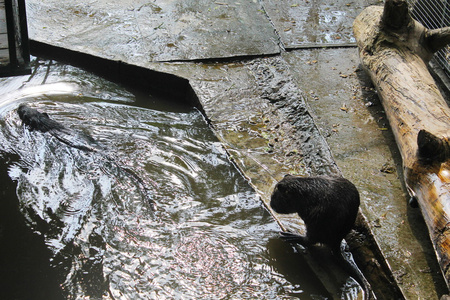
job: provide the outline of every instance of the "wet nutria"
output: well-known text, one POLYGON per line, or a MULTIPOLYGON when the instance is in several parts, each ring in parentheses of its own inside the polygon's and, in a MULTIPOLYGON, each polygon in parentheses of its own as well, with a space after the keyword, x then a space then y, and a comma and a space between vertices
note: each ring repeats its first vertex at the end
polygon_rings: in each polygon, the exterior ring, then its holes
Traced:
POLYGON ((30 129, 40 131, 44 133, 48 132, 54 137, 68 146, 76 148, 85 151, 98 153, 102 156, 120 171, 121 171, 128 175, 131 179, 135 181, 139 188, 144 198, 150 203, 152 211, 154 208, 154 203, 152 199, 150 199, 148 190, 143 180, 129 168, 118 164, 114 158, 103 153, 103 151, 92 137, 82 132, 76 131, 66 127, 60 123, 50 118, 47 113, 43 113, 24 104, 20 104, 17 111, 19 117, 26 126, 30 129))
POLYGON ((70 146, 84 151, 95 152, 102 150, 96 142, 91 136, 80 131, 73 130, 50 118, 48 114, 40 112, 39 111, 24 104, 20 104, 17 111, 18 114, 23 123, 31 130, 36 130, 45 133, 47 132, 62 142, 70 146))
POLYGON ((20 104, 17 111, 20 118, 25 125, 29 126, 29 128, 43 132, 47 132, 53 130, 61 130, 65 128, 63 125, 54 120, 50 119, 47 113, 41 113, 35 109, 31 108, 25 104, 20 104))
POLYGON ((364 289, 365 299, 369 299, 369 284, 360 270, 352 261, 349 261, 341 250, 340 246, 342 241, 352 228, 354 224, 358 213, 360 202, 359 192, 351 182, 342 177, 319 176, 315 177, 298 177, 290 175, 286 175, 275 187, 271 197, 270 206, 278 213, 285 214, 296 213, 301 217, 305 224, 306 228, 306 236, 297 235, 289 233, 282 233, 282 235, 287 241, 299 243, 306 247, 311 246, 318 243, 326 245, 331 249, 341 265, 361 286, 364 289))

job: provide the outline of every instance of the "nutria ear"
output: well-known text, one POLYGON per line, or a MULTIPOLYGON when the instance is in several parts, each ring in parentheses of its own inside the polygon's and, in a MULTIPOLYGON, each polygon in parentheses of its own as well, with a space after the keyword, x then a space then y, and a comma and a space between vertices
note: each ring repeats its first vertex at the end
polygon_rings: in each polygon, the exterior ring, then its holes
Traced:
POLYGON ((286 174, 285 176, 284 174, 284 178, 293 177, 294 177, 294 176, 290 174, 286 174))
POLYGON ((22 118, 24 114, 24 111, 23 110, 27 107, 23 104, 20 104, 17 111, 20 118, 22 118))
POLYGON ((286 186, 284 182, 279 182, 276 187, 279 192, 284 193, 286 192, 286 186))
POLYGON ((419 131, 417 139, 418 149, 418 155, 421 160, 428 163, 441 162, 445 161, 450 155, 450 147, 448 139, 444 137, 439 137, 423 129, 419 131))

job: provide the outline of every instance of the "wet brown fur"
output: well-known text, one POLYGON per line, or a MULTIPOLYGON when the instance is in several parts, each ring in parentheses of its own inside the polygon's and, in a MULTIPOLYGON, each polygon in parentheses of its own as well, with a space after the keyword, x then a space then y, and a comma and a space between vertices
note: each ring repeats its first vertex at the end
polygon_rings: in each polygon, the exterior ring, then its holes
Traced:
POLYGON ((43 132, 47 132, 53 130, 61 130, 65 128, 63 125, 54 120, 50 119, 47 113, 42 113, 22 103, 18 108, 18 114, 23 123, 33 130, 37 130, 43 132))
POLYGON ((306 236, 302 236, 288 233, 282 233, 282 235, 287 241, 299 243, 306 247, 308 247, 318 243, 326 245, 331 249, 341 265, 361 286, 364 289, 365 299, 369 299, 369 284, 362 273, 353 261, 349 261, 341 250, 340 246, 342 241, 352 228, 357 217, 360 203, 360 197, 357 188, 348 180, 342 177, 321 176, 311 177, 299 177, 290 175, 286 175, 275 187, 271 197, 270 205, 275 212, 283 214, 297 213, 301 217, 305 224, 306 228, 306 236))

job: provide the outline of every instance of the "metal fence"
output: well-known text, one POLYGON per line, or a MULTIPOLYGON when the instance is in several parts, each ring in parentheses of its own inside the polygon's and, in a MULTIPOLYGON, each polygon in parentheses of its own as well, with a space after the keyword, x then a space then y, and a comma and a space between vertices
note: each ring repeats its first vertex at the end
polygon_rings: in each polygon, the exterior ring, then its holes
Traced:
MULTIPOLYGON (((450 26, 450 0, 406 0, 409 4, 410 8, 413 18, 420 22, 427 28, 434 29, 443 27, 450 26)), ((447 47, 439 51, 435 55, 435 59, 439 64, 446 72, 448 77, 450 74, 450 48, 448 45, 447 47)))

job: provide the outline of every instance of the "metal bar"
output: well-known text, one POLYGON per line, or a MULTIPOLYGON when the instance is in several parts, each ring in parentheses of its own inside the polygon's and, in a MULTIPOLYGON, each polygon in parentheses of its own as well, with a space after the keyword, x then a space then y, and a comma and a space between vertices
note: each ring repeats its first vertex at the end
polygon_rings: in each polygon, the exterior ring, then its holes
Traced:
POLYGON ((7 30, 9 49, 10 62, 10 66, 13 68, 17 66, 18 62, 15 44, 16 46, 15 37, 15 33, 14 18, 13 11, 14 13, 12 0, 5 0, 5 8, 7 24, 7 30))
POLYGON ((28 31, 27 26, 26 9, 25 0, 18 0, 19 21, 21 34, 20 33, 21 39, 21 43, 22 47, 21 47, 23 59, 26 65, 27 64, 28 65, 30 61, 30 53, 29 46, 28 31))

